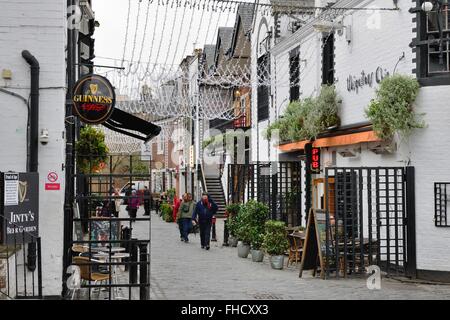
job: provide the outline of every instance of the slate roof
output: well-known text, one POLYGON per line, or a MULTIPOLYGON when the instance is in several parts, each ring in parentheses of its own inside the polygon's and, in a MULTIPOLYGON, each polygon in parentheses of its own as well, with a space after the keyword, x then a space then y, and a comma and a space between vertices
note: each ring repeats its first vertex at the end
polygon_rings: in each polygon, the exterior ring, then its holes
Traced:
POLYGON ((255 10, 255 5, 253 4, 240 4, 238 7, 236 20, 235 29, 237 26, 237 24, 240 17, 244 30, 245 35, 246 34, 251 31, 252 27, 255 10))
POLYGON ((205 61, 207 69, 208 70, 214 65, 215 61, 215 55, 216 45, 211 45, 205 45, 203 50, 204 56, 205 61))
POLYGON ((218 40, 220 39, 220 45, 224 54, 228 52, 231 47, 232 43, 234 27, 220 27, 218 31, 218 40))

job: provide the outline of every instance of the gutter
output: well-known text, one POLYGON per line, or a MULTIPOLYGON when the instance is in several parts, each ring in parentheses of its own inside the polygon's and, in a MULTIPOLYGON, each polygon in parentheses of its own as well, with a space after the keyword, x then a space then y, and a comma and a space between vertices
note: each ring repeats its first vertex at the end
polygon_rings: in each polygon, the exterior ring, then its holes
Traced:
POLYGON ((30 66, 31 72, 31 80, 30 103, 30 131, 29 154, 30 152, 28 167, 29 172, 38 172, 38 157, 39 123, 39 86, 40 66, 38 60, 27 50, 22 51, 22 56, 30 66))

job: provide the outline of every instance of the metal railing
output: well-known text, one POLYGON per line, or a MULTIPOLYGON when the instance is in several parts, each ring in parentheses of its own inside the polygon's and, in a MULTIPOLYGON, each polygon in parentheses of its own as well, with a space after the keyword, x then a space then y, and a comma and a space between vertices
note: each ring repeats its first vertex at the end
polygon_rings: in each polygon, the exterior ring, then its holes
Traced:
POLYGON ((448 217, 448 211, 450 207, 450 182, 438 182, 434 184, 435 206, 435 227, 450 227, 450 217, 448 217))
POLYGON ((336 277, 345 276, 352 274, 364 274, 369 266, 377 265, 388 275, 408 275, 415 264, 415 242, 412 238, 415 232, 413 223, 415 213, 410 204, 414 202, 414 195, 408 183, 407 178, 413 171, 408 168, 396 167, 382 168, 325 168, 325 193, 326 229, 325 241, 326 249, 326 271, 328 278, 331 272, 335 272, 336 277))
POLYGON ((301 208, 302 190, 302 177, 301 162, 278 162, 268 163, 259 162, 250 164, 230 164, 228 167, 228 203, 243 203, 251 199, 267 204, 270 209, 271 218, 276 220, 283 221, 289 226, 302 226, 302 212, 301 208))
POLYGON ((0 299, 3 297, 7 299, 43 299, 42 286, 42 271, 41 248, 41 238, 33 234, 24 231, 22 227, 9 221, 5 216, 0 215, 0 222, 1 228, 0 232, 0 238, 5 239, 4 243, 0 245, 0 299), (1 234, 6 231, 6 235, 1 234))

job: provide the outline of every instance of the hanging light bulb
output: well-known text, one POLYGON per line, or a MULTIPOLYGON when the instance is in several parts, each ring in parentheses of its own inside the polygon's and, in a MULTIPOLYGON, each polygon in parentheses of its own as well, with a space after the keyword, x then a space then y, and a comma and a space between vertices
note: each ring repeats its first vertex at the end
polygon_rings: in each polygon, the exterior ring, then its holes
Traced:
POLYGON ((422 9, 423 11, 428 13, 432 11, 434 6, 432 2, 428 1, 427 1, 422 4, 422 9))

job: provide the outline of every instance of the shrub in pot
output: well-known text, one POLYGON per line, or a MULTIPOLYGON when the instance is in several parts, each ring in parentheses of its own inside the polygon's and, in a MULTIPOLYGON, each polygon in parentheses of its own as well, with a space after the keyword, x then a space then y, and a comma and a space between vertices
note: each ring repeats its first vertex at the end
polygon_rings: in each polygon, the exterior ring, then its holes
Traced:
POLYGON ((160 207, 160 211, 163 219, 167 222, 173 222, 173 216, 172 214, 173 210, 171 205, 167 203, 163 203, 160 207))
POLYGON ((248 222, 250 225, 250 231, 252 260, 255 262, 262 262, 264 258, 264 254, 261 249, 263 242, 264 238, 265 222, 267 221, 269 214, 269 207, 262 203, 252 200, 246 204, 246 210, 248 214, 248 222))
POLYGON ((251 217, 249 207, 246 203, 245 205, 242 205, 237 216, 236 216, 238 227, 237 225, 236 234, 239 241, 238 246, 238 256, 242 258, 247 258, 250 252, 250 247, 252 239, 251 235, 252 231, 251 217))
POLYGON ((284 261, 284 253, 289 247, 289 243, 286 236, 285 223, 280 221, 268 220, 265 225, 265 231, 263 243, 263 247, 270 256, 271 267, 274 269, 283 269, 284 261))
POLYGON ((237 216, 239 212, 241 205, 239 204, 231 204, 226 207, 226 213, 228 217, 226 223, 229 234, 229 238, 228 241, 229 246, 236 247, 238 242, 237 236, 236 234, 238 226, 238 221, 237 216))

